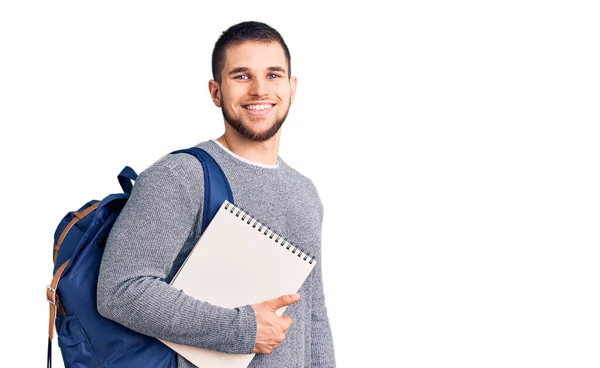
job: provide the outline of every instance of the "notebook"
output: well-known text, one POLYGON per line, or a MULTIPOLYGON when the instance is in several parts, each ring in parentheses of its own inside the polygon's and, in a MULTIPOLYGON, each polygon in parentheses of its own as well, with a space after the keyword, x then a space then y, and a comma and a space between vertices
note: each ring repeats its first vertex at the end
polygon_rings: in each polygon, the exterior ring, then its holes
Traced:
MULTIPOLYGON (((282 295, 296 293, 315 266, 316 260, 303 250, 293 245, 241 208, 225 200, 170 284, 197 299, 227 308, 233 308, 249 304, 253 304, 276 298, 282 295)), ((165 344, 198 367, 205 368, 238 368, 247 367, 255 354, 230 354, 183 345, 161 340, 165 344)), ((282 316, 286 306, 275 311, 277 315, 282 316)))

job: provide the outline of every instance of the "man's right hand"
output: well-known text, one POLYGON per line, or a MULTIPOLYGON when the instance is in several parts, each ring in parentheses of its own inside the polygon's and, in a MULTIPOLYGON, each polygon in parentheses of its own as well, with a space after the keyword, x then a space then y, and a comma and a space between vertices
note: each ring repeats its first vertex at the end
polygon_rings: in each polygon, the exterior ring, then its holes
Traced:
POLYGON ((276 316, 275 311, 280 308, 297 302, 300 298, 300 294, 284 295, 275 299, 252 305, 256 316, 257 324, 257 328, 256 343, 254 349, 254 353, 265 354, 269 354, 285 340, 285 334, 292 324, 292 320, 288 315, 276 316))

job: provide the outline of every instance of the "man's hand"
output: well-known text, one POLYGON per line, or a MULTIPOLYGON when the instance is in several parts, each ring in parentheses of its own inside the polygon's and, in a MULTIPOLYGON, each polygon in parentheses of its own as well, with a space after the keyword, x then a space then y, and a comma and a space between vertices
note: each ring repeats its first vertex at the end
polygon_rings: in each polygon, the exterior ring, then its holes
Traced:
POLYGON ((283 342, 285 338, 285 334, 292 324, 292 320, 289 316, 283 315, 280 317, 275 314, 276 310, 282 307, 290 305, 297 302, 300 298, 300 294, 291 294, 281 296, 275 299, 252 305, 257 319, 257 328, 256 343, 254 349, 254 353, 269 354, 283 342))

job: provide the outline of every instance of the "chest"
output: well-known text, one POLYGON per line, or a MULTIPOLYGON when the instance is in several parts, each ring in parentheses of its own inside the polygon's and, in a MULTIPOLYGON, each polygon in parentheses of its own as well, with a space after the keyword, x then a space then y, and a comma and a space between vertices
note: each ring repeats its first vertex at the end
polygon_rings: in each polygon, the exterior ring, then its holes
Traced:
POLYGON ((296 247, 303 249, 304 251, 314 255, 317 251, 320 243, 321 231, 321 226, 320 203, 316 201, 312 201, 302 195, 276 195, 264 193, 261 197, 253 195, 239 196, 236 200, 236 204, 248 212, 262 224, 267 226, 277 234, 281 236, 296 247))

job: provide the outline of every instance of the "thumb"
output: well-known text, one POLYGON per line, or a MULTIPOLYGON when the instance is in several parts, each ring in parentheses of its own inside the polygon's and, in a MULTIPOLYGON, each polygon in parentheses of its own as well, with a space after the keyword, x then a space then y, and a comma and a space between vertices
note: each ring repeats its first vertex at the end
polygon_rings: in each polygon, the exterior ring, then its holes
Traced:
POLYGON ((296 302, 300 299, 300 295, 298 293, 294 294, 290 294, 281 296, 272 300, 271 301, 271 306, 276 310, 282 307, 292 304, 296 302))

